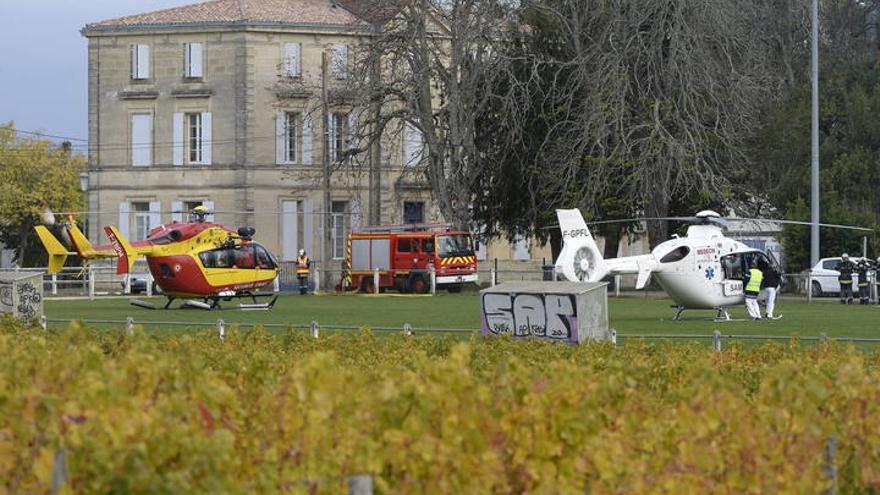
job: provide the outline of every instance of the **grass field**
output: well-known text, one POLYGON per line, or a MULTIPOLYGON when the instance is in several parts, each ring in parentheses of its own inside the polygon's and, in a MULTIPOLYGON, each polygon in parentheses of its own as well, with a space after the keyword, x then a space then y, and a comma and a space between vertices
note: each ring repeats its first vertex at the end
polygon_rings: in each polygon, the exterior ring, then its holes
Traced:
MULTIPOLYGON (((273 310, 248 312, 236 310, 207 311, 194 309, 180 310, 147 310, 131 306, 126 298, 99 299, 95 301, 81 300, 47 300, 44 313, 51 319, 123 320, 130 315, 138 322, 161 321, 190 322, 194 325, 213 326, 220 317, 228 323, 280 323, 306 327, 312 320, 324 325, 344 325, 400 328, 406 322, 417 328, 444 328, 477 329, 479 325, 479 297, 472 294, 426 296, 356 295, 281 296, 273 310)), ((611 328, 623 334, 711 334, 716 328, 725 334, 754 335, 787 335, 816 336, 822 333, 840 337, 880 337, 880 306, 842 306, 826 299, 810 304, 798 301, 779 301, 777 313, 785 315, 783 319, 775 321, 745 321, 713 322, 711 311, 687 311, 684 321, 672 321, 673 312, 668 299, 648 299, 640 297, 610 298, 611 328)), ((745 308, 735 308, 730 312, 735 319, 747 317, 745 308)), ((154 298, 154 303, 161 304, 164 298, 154 298)))

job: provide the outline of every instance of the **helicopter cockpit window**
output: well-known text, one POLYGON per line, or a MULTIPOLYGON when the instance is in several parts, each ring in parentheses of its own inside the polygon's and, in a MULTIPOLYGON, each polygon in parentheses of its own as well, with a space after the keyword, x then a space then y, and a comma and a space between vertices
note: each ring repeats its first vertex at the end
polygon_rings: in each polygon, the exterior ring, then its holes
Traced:
POLYGON ((666 254, 660 259, 660 263, 667 263, 676 262, 681 260, 685 258, 690 252, 690 248, 686 246, 681 246, 666 254))
POLYGON ((262 246, 244 245, 217 249, 201 252, 199 256, 202 264, 206 268, 228 268, 251 269, 255 268, 256 262, 260 262, 260 267, 272 268, 276 265, 266 250, 262 246))
POLYGON ((276 267, 275 263, 267 250, 263 246, 259 245, 254 245, 254 249, 256 253, 256 257, 257 267, 263 269, 271 269, 276 267))

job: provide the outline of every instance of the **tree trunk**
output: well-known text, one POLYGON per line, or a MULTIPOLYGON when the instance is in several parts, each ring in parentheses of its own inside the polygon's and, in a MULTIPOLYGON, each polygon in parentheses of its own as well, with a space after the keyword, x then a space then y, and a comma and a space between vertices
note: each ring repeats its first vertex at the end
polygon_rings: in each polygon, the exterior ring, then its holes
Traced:
POLYGON ((28 235, 32 228, 31 224, 25 221, 20 225, 19 234, 19 244, 17 252, 17 262, 20 267, 25 267, 25 259, 27 247, 28 235))
POLYGON ((604 238, 605 241, 603 257, 607 259, 617 258, 619 251, 619 244, 622 236, 623 226, 619 224, 615 224, 608 229, 604 238))
MULTIPOLYGON (((664 217, 668 216, 669 206, 669 197, 667 188, 668 184, 656 184, 656 187, 650 188, 647 194, 646 209, 647 217, 651 218, 656 217, 664 217)), ((649 247, 653 250, 654 247, 668 239, 668 222, 664 220, 650 220, 646 222, 647 224, 647 230, 649 243, 649 247)))
POLYGON ((563 243, 562 240, 561 229, 552 229, 550 232, 550 238, 549 240, 551 248, 551 255, 554 261, 558 258, 561 252, 563 243))

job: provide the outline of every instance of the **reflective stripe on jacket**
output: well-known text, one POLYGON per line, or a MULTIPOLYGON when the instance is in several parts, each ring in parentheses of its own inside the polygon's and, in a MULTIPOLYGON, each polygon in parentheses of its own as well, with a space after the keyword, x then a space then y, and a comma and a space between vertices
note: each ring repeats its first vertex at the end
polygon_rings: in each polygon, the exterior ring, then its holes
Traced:
POLYGON ((761 284, 763 277, 762 272, 756 268, 751 268, 749 271, 750 278, 745 288, 745 292, 752 292, 756 293, 761 291, 761 284))
POLYGON ((307 275, 309 272, 309 258, 306 256, 302 256, 297 258, 297 275, 307 275))

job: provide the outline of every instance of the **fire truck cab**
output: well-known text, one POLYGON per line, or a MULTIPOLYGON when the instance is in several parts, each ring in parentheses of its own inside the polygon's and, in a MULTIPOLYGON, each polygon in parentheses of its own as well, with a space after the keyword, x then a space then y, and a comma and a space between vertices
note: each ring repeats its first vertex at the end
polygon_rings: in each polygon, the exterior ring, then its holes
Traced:
POLYGON ((472 234, 461 231, 450 231, 415 225, 400 227, 378 227, 352 233, 349 237, 346 263, 349 271, 347 281, 348 288, 357 288, 364 292, 374 292, 374 273, 378 269, 379 276, 379 290, 392 289, 406 293, 426 293, 430 291, 432 270, 437 288, 444 288, 450 292, 460 292, 464 284, 477 282, 476 259, 472 234))

